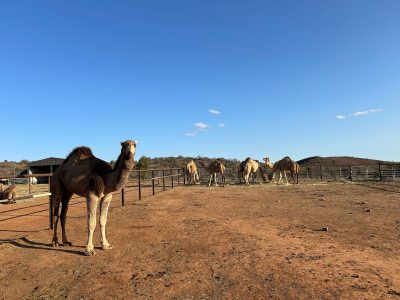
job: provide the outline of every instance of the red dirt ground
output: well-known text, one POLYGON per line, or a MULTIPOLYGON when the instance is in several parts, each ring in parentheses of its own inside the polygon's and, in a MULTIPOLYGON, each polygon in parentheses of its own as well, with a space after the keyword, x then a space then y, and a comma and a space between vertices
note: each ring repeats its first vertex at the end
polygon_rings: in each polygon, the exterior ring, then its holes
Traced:
POLYGON ((195 186, 180 187, 140 201, 127 199, 127 206, 121 208, 117 195, 109 214, 108 237, 116 249, 105 251, 100 249, 98 226, 95 237, 96 255, 92 257, 83 256, 86 240, 85 201, 81 198, 74 199, 68 214, 67 230, 74 247, 51 248, 51 232, 45 229, 48 225, 47 198, 21 204, 0 206, 0 299, 262 299, 400 299, 400 183, 359 184, 327 183, 318 184, 245 186, 226 186, 222 188, 195 186), (322 227, 327 227, 329 231, 321 231, 322 227))

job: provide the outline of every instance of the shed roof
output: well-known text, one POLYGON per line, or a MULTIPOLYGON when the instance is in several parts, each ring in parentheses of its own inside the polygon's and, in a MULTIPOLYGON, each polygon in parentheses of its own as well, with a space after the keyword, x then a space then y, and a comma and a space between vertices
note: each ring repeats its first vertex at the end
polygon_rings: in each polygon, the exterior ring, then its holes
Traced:
POLYGON ((42 160, 33 161, 29 163, 28 164, 29 167, 36 166, 42 166, 59 165, 65 160, 61 158, 49 157, 50 158, 40 159, 42 160))

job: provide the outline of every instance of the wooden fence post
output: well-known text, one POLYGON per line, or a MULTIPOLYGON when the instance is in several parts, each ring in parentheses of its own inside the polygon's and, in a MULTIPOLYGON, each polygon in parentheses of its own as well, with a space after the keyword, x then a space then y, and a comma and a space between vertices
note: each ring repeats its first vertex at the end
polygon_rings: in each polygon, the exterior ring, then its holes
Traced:
POLYGON ((152 177, 152 194, 155 195, 155 184, 154 177, 154 173, 153 169, 151 173, 152 177))
POLYGON ((121 205, 124 206, 125 205, 125 201, 124 188, 122 188, 121 191, 121 205))
POLYGON ((381 165, 382 164, 378 163, 379 171, 380 180, 383 181, 382 170, 381 169, 381 165))
POLYGON ((351 165, 349 165, 349 180, 352 181, 353 180, 352 175, 351 165))
POLYGON ((186 179, 185 168, 182 168, 182 173, 183 171, 182 175, 183 173, 183 184, 186 185, 186 179))
POLYGON ((163 168, 162 173, 162 177, 163 187, 163 191, 167 190, 165 188, 165 171, 163 168))
POLYGON ((142 197, 141 196, 141 170, 138 170, 138 187, 139 199, 140 201, 142 197))
POLYGON ((320 165, 320 179, 322 182, 323 178, 322 169, 322 165, 320 165))
POLYGON ((171 184, 172 190, 174 187, 174 182, 173 175, 173 171, 171 168, 171 184))
MULTIPOLYGON (((53 208, 52 197, 50 194, 49 199, 49 229, 53 230, 53 208)), ((50 191, 50 184, 51 178, 49 175, 48 179, 49 183, 49 193, 50 191)))

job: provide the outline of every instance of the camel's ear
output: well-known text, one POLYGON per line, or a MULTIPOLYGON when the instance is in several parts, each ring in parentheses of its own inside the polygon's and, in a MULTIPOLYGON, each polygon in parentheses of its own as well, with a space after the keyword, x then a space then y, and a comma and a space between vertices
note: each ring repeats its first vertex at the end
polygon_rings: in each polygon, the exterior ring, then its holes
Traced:
POLYGON ((125 142, 121 142, 121 146, 124 146, 125 142))
POLYGON ((137 142, 139 141, 135 140, 134 141, 135 146, 139 143, 137 142))

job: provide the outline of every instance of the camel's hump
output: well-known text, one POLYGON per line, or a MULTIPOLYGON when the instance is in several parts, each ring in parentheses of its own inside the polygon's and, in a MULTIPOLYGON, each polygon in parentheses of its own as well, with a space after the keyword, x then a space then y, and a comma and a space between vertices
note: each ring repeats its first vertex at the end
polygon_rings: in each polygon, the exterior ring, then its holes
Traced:
POLYGON ((73 156, 81 160, 94 156, 90 148, 89 147, 81 146, 73 149, 71 152, 66 158, 64 162, 68 161, 70 157, 71 158, 73 156))

